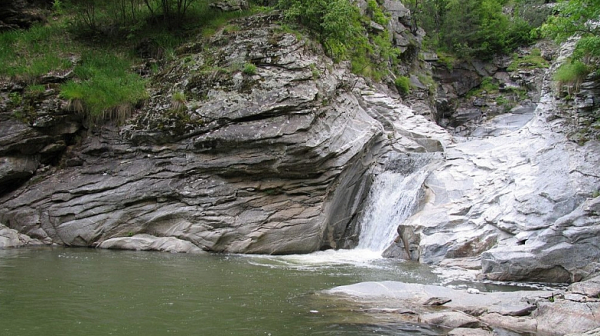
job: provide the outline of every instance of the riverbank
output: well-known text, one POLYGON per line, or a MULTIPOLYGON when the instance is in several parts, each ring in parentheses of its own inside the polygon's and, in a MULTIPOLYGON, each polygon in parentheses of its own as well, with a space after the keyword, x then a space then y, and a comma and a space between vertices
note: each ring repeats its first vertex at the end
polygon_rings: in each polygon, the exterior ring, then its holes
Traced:
POLYGON ((442 328, 451 336, 499 335, 496 329, 507 330, 521 334, 549 335, 577 335, 589 332, 593 335, 600 333, 600 276, 572 285, 565 291, 556 290, 548 291, 481 292, 475 289, 457 290, 440 286, 413 284, 392 281, 376 282, 365 282, 347 286, 340 286, 324 292, 324 295, 348 302, 347 306, 356 311, 360 311, 366 323, 381 323, 381 321, 403 322, 442 328))

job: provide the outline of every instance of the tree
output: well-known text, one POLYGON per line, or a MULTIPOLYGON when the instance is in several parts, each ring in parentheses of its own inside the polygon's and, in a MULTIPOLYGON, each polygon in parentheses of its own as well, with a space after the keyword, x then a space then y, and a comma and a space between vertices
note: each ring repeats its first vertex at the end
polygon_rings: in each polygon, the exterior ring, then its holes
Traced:
POLYGON ((573 59, 583 61, 583 62, 594 67, 598 66, 598 58, 600 55, 600 22, 597 21, 600 17, 600 0, 564 0, 559 3, 557 10, 558 14, 549 18, 546 24, 542 25, 542 33, 547 37, 553 38, 558 42, 564 41, 570 37, 576 35, 580 37, 573 54, 573 59))
POLYGON ((432 47, 453 53, 460 57, 468 57, 489 58, 498 53, 507 52, 519 45, 529 42, 529 34, 531 27, 526 21, 519 17, 509 17, 503 11, 503 6, 507 5, 507 0, 409 0, 408 5, 417 24, 424 28, 428 36, 428 42, 432 47))
POLYGON ((66 4, 74 8, 76 15, 76 20, 90 31, 97 33, 104 29, 116 27, 123 28, 146 24, 148 16, 153 23, 162 23, 170 29, 177 28, 183 23, 189 8, 194 3, 207 0, 65 0, 66 4))

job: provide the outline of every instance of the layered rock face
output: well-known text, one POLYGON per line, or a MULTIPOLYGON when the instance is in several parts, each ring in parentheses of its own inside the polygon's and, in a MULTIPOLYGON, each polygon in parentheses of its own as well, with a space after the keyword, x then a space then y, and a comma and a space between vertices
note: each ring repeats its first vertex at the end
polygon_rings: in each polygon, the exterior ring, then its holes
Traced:
MULTIPOLYGON (((377 97, 362 81, 324 57, 320 47, 285 31, 275 23, 277 17, 265 15, 240 20, 220 31, 209 41, 181 47, 177 61, 156 77, 150 102, 123 126, 103 126, 87 131, 78 145, 69 147, 61 159, 60 168, 37 172, 36 178, 22 187, 4 194, 1 199, 0 222, 39 240, 71 246, 91 246, 178 251, 193 250, 188 243, 207 251, 253 253, 303 253, 343 245, 369 188, 369 172, 379 156, 392 149, 391 143, 400 141, 410 147, 404 150, 425 151, 414 131, 388 137, 379 119, 399 119, 390 107, 378 106, 377 97)), ((32 174, 37 164, 21 165, 24 174, 32 174)), ((407 117, 411 112, 404 107, 407 117)))
MULTIPOLYGON (((598 167, 600 160, 600 144, 593 139, 581 146, 569 140, 564 132, 570 128, 563 117, 564 102, 555 97, 551 80, 546 78, 541 96, 534 112, 532 108, 520 108, 481 123, 455 139, 455 143, 446 148, 446 162, 431 173, 425 183, 427 198, 423 209, 401 225, 399 231, 403 245, 413 247, 409 254, 422 262, 438 263, 445 259, 451 259, 481 256, 483 277, 495 280, 520 280, 562 282, 578 281, 599 270, 600 245, 598 214, 600 200, 596 197, 600 178, 598 167)), ((565 48, 551 72, 569 52, 565 48)), ((460 261, 445 260, 446 265, 459 265, 460 261)))
MULTIPOLYGON (((45 98, 35 113, 16 116, 9 102, 16 87, 1 88, 0 157, 0 223, 45 243, 111 248, 152 249, 176 252, 305 253, 328 248, 356 247, 360 220, 374 175, 387 169, 402 171, 402 154, 436 152, 429 175, 421 187, 423 197, 413 216, 399 226, 395 253, 424 263, 477 264, 486 278, 497 280, 577 281, 599 270, 600 244, 598 218, 600 212, 599 181, 600 146, 594 139, 580 146, 566 138, 562 102, 554 96, 549 78, 545 82, 539 103, 530 102, 507 113, 470 126, 454 135, 406 106, 385 88, 372 86, 327 58, 317 43, 288 32, 278 24, 278 16, 260 15, 232 22, 209 40, 180 47, 175 60, 152 80, 150 101, 122 125, 109 124, 86 130, 77 116, 55 97, 45 98)), ((407 13, 398 7, 392 20, 395 43, 402 40, 400 24, 407 13)), ((584 107, 587 112, 598 110, 593 101, 584 107)))

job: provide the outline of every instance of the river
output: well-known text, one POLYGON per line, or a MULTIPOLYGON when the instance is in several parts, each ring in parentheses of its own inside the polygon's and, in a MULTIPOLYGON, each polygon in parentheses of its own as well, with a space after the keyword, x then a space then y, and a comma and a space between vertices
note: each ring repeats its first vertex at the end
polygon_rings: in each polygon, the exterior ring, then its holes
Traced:
POLYGON ((251 335, 401 335, 397 329, 387 330, 380 326, 343 323, 344 317, 337 313, 327 300, 319 300, 316 292, 336 286, 372 280, 390 280, 435 283, 438 277, 425 265, 381 259, 347 262, 326 252, 305 256, 272 257, 267 256, 213 255, 196 255, 72 248, 29 248, 23 249, 0 250, 0 334, 15 336, 40 335, 251 335))

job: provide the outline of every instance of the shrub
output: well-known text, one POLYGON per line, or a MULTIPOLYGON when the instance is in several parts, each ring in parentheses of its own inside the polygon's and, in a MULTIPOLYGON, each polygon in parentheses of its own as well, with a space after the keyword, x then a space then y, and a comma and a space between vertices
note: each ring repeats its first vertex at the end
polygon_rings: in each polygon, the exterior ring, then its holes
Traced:
POLYGON ((247 75, 255 75, 257 70, 257 66, 251 63, 246 63, 243 68, 242 72, 247 75))
POLYGON ((409 78, 405 76, 400 76, 395 79, 395 85, 398 90, 401 94, 408 94, 410 91, 411 87, 409 78))
POLYGON ((389 17, 385 15, 376 0, 368 0, 367 4, 367 8, 374 22, 375 22, 383 26, 386 26, 389 22, 389 17))

